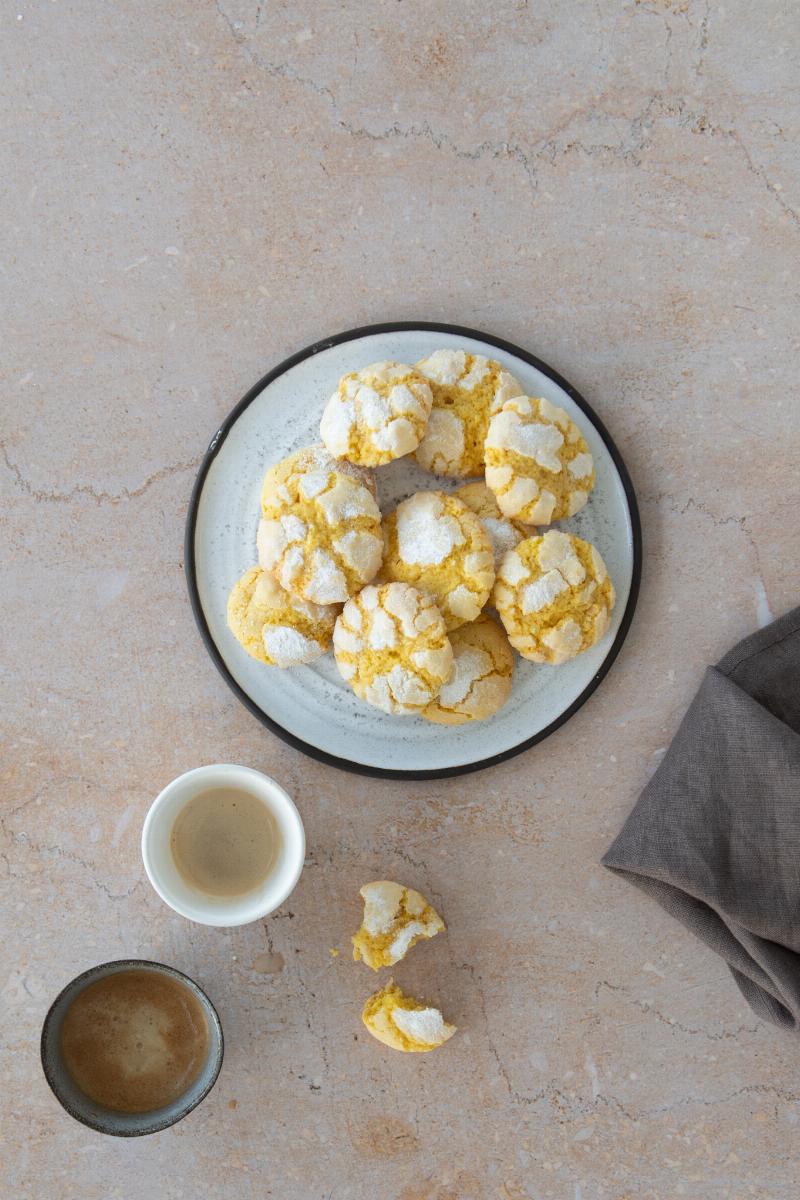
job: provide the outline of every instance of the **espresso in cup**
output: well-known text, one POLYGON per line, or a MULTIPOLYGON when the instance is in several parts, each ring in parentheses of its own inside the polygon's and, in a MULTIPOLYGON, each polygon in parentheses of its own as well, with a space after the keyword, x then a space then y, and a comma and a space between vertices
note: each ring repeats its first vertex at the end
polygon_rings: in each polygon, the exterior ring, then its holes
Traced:
POLYGON ((152 803, 142 829, 142 857, 149 880, 163 900, 184 917, 200 923, 220 927, 239 926, 265 917, 288 898, 300 875, 305 857, 305 839, 301 818, 291 798, 276 781, 251 768, 230 764, 215 764, 188 771, 167 785, 152 803))
POLYGON ((134 968, 103 976, 83 988, 71 1002, 61 1024, 59 1048, 63 1065, 75 1085, 95 1104, 116 1112, 136 1114, 163 1108, 185 1094, 204 1069, 209 1053, 209 1031, 203 1007, 197 997, 179 979, 153 971, 134 968))
POLYGON ((219 1075, 223 1055, 223 1036, 219 1018, 209 998, 193 980, 169 965, 138 959, 103 963, 84 972, 66 985, 50 1006, 42 1028, 41 1057, 46 1080, 65 1110, 80 1122, 106 1134, 128 1137, 152 1133, 168 1128, 192 1111, 210 1091, 219 1075))
POLYGON ((249 792, 229 787, 218 787, 199 792, 179 811, 171 830, 170 849, 177 870, 186 884, 207 896, 218 897, 242 896, 262 886, 269 876, 280 853, 280 837, 276 821, 264 803, 249 792))

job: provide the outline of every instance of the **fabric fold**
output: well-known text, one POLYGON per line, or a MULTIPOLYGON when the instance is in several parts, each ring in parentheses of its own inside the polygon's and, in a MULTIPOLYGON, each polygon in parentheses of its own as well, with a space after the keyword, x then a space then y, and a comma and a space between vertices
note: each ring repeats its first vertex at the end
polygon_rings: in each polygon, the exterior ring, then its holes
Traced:
POLYGON ((760 1017, 787 1028, 800 1029, 800 607, 740 643, 715 667, 710 667, 668 751, 603 860, 604 865, 645 892, 725 960, 746 1000, 760 1017))

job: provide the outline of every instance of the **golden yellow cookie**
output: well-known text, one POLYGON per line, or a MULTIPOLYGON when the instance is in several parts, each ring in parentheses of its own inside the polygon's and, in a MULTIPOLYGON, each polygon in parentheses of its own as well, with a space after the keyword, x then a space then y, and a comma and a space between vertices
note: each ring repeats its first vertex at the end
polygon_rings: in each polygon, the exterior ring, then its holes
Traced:
POLYGON ((506 702, 511 692, 514 666, 513 654, 506 633, 496 622, 483 613, 477 621, 460 627, 449 634, 454 654, 454 669, 450 680, 442 686, 438 696, 422 713, 423 717, 437 724, 454 725, 487 718, 499 710, 506 702))
POLYGON ((508 400, 491 418, 485 444, 486 466, 486 483, 495 494, 502 513, 528 523, 545 525, 576 513, 586 502, 595 482, 593 459, 579 430, 564 411, 545 399, 521 396, 508 400))
POLYGON ((368 1031, 379 1041, 392 1048, 406 1052, 425 1052, 439 1047, 456 1032, 456 1027, 447 1023, 438 1009, 424 1005, 405 995, 391 980, 383 989, 369 998, 365 1004, 362 1013, 362 1020, 368 1031))
POLYGON ((432 596, 439 605, 449 631, 476 618, 488 600, 494 580, 494 563, 491 541, 479 518, 458 497, 437 491, 417 493, 404 501, 384 519, 385 553, 380 579, 409 582, 432 596))
POLYGON ((429 939, 446 928, 443 920, 419 892, 391 881, 382 880, 365 884, 359 891, 364 900, 364 913, 361 928, 352 938, 354 960, 363 961, 374 970, 394 964, 404 957, 410 948, 422 939, 429 939))
POLYGON ((275 579, 258 567, 253 567, 235 584, 229 596, 227 608, 228 627, 249 655, 266 664, 281 667, 288 667, 313 661, 322 655, 330 648, 335 620, 340 608, 336 606, 321 606, 305 601, 282 588, 275 579))
POLYGON ((393 362, 379 362, 342 376, 336 392, 330 397, 323 413, 320 426, 321 437, 331 455, 365 467, 376 467, 413 452, 417 447, 425 431, 432 404, 431 388, 426 380, 416 368, 393 362))
POLYGON ((376 500, 376 489, 371 474, 345 461, 332 459, 322 445, 295 452, 270 469, 265 476, 261 494, 262 514, 257 540, 260 567, 274 575, 285 589, 317 604, 343 603, 374 577, 380 565, 383 548, 380 513, 376 500))
POLYGON ((333 636, 334 653, 339 671, 358 697, 386 712, 404 715, 420 712, 437 694, 452 672, 453 654, 442 615, 431 598, 407 584, 392 581, 379 587, 369 586, 346 604, 335 625, 333 636))
POLYGON ((595 644, 607 632, 615 599, 614 589, 601 556, 594 546, 572 535, 557 531, 549 531, 543 535, 529 538, 507 554, 500 567, 494 595, 495 603, 512 645, 526 658, 537 662, 562 663, 595 644))
POLYGON ((512 375, 496 361, 460 350, 443 349, 433 353, 418 363, 417 367, 430 383, 433 396, 433 405, 426 432, 416 452, 417 462, 425 469, 440 475, 454 478, 484 474, 484 443, 491 413, 510 397, 520 394, 522 389, 512 375))
POLYGON ((483 481, 473 481, 454 490, 453 494, 461 499, 479 517, 491 540, 496 570, 508 550, 514 548, 523 538, 534 535, 535 529, 503 516, 495 496, 483 481))

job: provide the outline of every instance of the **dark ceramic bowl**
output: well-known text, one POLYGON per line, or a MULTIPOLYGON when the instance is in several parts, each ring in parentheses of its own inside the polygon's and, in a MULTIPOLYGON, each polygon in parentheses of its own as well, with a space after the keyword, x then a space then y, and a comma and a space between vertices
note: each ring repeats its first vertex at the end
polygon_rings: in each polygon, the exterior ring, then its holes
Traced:
POLYGON ((156 962, 133 959, 109 962, 93 967, 75 978, 62 990, 49 1009, 43 1025, 41 1041, 41 1061, 46 1080, 54 1094, 66 1111, 78 1121, 97 1131, 114 1136, 129 1137, 155 1133, 174 1125, 200 1104, 215 1084, 222 1065, 224 1046, 222 1029, 217 1012, 208 997, 194 981, 176 969, 156 962), (78 1088, 65 1069, 60 1052, 60 1031, 65 1014, 71 1003, 84 988, 98 979, 130 969, 148 970, 170 977, 186 986, 202 1006, 208 1024, 209 1048, 207 1060, 199 1076, 186 1092, 167 1106, 143 1113, 129 1114, 108 1109, 95 1103, 78 1088))

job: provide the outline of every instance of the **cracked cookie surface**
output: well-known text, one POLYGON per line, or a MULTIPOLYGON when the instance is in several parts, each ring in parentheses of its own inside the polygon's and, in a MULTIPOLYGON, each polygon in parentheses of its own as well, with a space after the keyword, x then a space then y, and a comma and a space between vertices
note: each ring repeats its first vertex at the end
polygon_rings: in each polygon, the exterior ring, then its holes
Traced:
POLYGON ((541 398, 519 396, 508 400, 491 417, 485 443, 486 483, 494 493, 503 515, 536 525, 543 525, 575 514, 585 505, 595 482, 594 463, 583 436, 564 410, 541 398))
POLYGON ((313 662, 330 648, 335 620, 339 610, 338 606, 320 606, 306 601, 286 591, 275 579, 258 567, 253 567, 240 578, 230 592, 227 607, 227 626, 248 654, 262 663, 283 668, 313 662))
POLYGON ((434 1007, 425 1005, 406 995, 391 980, 382 990, 369 997, 362 1010, 362 1020, 368 1031, 379 1041, 392 1048, 405 1052, 426 1052, 439 1047, 456 1032, 456 1027, 445 1021, 440 1010, 434 1007))
POLYGON ((345 461, 333 459, 321 445, 297 451, 270 469, 264 479, 261 497, 262 515, 257 536, 259 563, 263 569, 274 575, 285 589, 317 604, 342 603, 373 579, 380 565, 383 549, 380 512, 377 504, 375 484, 369 473, 345 461))
POLYGON ((614 588, 601 555, 594 546, 572 535, 557 531, 548 531, 544 535, 528 538, 507 554, 500 567, 494 594, 495 603, 512 645, 526 658, 532 661, 555 664, 562 663, 592 646, 607 632, 615 599, 614 588))
POLYGON ((504 516, 500 509, 494 494, 483 481, 479 480, 462 485, 452 493, 463 501, 480 519, 490 538, 496 571, 505 554, 527 536, 531 536, 536 532, 534 528, 504 516))
POLYGON ((392 881, 380 880, 365 884, 359 891, 365 903, 362 926, 352 938, 354 960, 363 962, 374 970, 393 965, 404 957, 418 941, 430 938, 445 929, 444 921, 419 892, 392 881))
POLYGON ((387 713, 406 715, 420 712, 437 694, 452 672, 453 653, 442 615, 432 598, 406 583, 392 582, 377 586, 371 585, 347 602, 334 627, 333 646, 338 669, 358 697, 387 713))
POLYGON ((441 349, 421 360, 416 366, 430 383, 433 399, 432 408, 426 432, 416 452, 417 463, 425 469, 439 475, 454 478, 484 474, 484 445, 491 413, 512 396, 520 394, 522 390, 514 377, 494 360, 461 350, 441 349))
POLYGON ((428 720, 438 724, 455 725, 488 718, 504 705, 511 693, 514 667, 514 656, 504 629, 488 616, 482 614, 477 621, 460 627, 449 634, 454 654, 454 668, 450 680, 443 685, 436 699, 421 714, 428 720))
POLYGON ((490 538, 476 514, 458 497, 437 491, 415 493, 384 518, 385 553, 380 579, 397 580, 412 584, 433 597, 441 610, 449 631, 476 618, 488 600, 494 581, 494 560, 490 538))
POLYGON ((320 425, 321 438, 331 455, 365 467, 382 465, 415 451, 425 432, 432 405, 432 395, 429 383, 415 367, 393 362, 378 362, 343 376, 325 408, 320 425))

